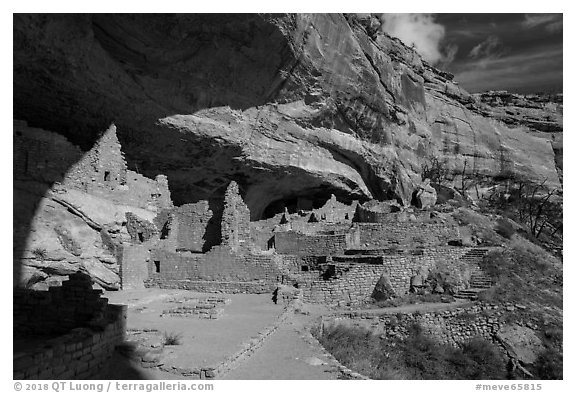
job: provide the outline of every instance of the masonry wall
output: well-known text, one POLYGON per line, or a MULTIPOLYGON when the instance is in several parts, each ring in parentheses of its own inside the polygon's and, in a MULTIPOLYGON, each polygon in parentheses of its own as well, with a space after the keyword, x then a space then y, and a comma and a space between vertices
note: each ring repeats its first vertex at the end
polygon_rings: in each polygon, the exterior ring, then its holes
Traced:
POLYGON ((320 220, 330 223, 341 223, 346 221, 351 222, 353 218, 356 209, 357 201, 356 201, 350 205, 347 205, 338 201, 334 195, 332 195, 325 205, 318 209, 314 209, 313 211, 316 217, 320 220))
POLYGON ((15 180, 26 180, 31 179, 42 182, 51 183, 58 181, 62 181, 69 167, 81 159, 83 152, 76 146, 67 141, 67 139, 58 134, 40 129, 29 127, 25 121, 14 120, 13 125, 13 174, 15 180))
POLYGON ((34 180, 49 184, 59 182, 66 188, 74 188, 93 195, 105 198, 115 203, 141 207, 153 210, 172 207, 166 176, 159 175, 154 179, 149 179, 135 172, 128 170, 116 134, 116 129, 114 124, 103 134, 90 151, 84 152, 61 135, 37 128, 29 127, 25 121, 14 120, 13 139, 14 169, 14 180, 34 180))
POLYGON ((349 320, 371 319, 371 329, 379 335, 399 337, 405 337, 410 326, 415 323, 419 324, 425 333, 441 343, 459 347, 473 338, 480 337, 490 341, 494 340, 496 334, 504 324, 501 311, 496 305, 481 304, 465 308, 456 308, 445 311, 422 313, 411 313, 391 315, 387 314, 378 315, 354 312, 343 317, 324 321, 325 324, 336 323, 349 320))
POLYGON ((447 245, 450 240, 458 239, 460 235, 457 225, 425 223, 419 222, 391 222, 386 224, 360 223, 356 224, 359 231, 359 241, 361 245, 372 247, 380 247, 385 248, 395 246, 411 247, 420 245, 423 246, 436 246, 447 245))
POLYGON ((63 334, 77 327, 89 327, 102 322, 108 299, 100 297, 101 290, 93 290, 90 277, 82 274, 74 274, 69 276, 69 280, 63 282, 61 287, 50 287, 48 291, 32 291, 21 289, 15 289, 14 296, 14 319, 13 324, 15 336, 39 335, 52 335, 63 334))
POLYGON ((148 245, 132 244, 123 244, 122 248, 120 268, 120 276, 122 289, 139 289, 144 288, 144 281, 148 279, 149 275, 149 265, 150 253, 148 245))
POLYGON ((303 290, 303 297, 306 302, 332 304, 347 303, 356 304, 369 301, 376 284, 382 274, 387 275, 394 291, 397 296, 402 296, 408 293, 410 288, 410 279, 422 269, 432 270, 436 267, 441 266, 449 271, 456 277, 470 269, 468 265, 459 259, 470 249, 459 247, 447 247, 438 249, 417 250, 401 254, 391 255, 370 256, 369 260, 358 258, 339 256, 332 257, 332 263, 336 274, 328 279, 324 278, 321 272, 316 271, 302 272, 291 275, 303 290))
POLYGON ((288 231, 284 232, 276 232, 274 241, 276 250, 279 254, 287 254, 303 256, 304 255, 327 255, 342 254, 348 246, 348 238, 347 234, 322 235, 309 235, 293 231, 288 231))
POLYGON ((210 252, 203 254, 177 253, 164 250, 153 250, 149 267, 149 278, 146 282, 146 286, 152 287, 193 289, 204 288, 217 288, 221 283, 223 291, 235 288, 234 292, 240 292, 247 291, 251 293, 259 293, 272 291, 285 273, 277 263, 276 256, 269 254, 236 253, 230 248, 226 246, 218 246, 212 248, 210 252))
POLYGON ((126 306, 108 305, 106 298, 100 298, 101 291, 92 290, 91 278, 80 274, 73 274, 69 280, 62 283, 62 287, 52 287, 47 291, 32 291, 21 289, 14 289, 14 351, 13 374, 14 379, 88 379, 100 377, 109 365, 109 361, 117 345, 123 343, 126 324, 126 306), (44 337, 41 346, 30 346, 25 344, 39 338, 44 337))
POLYGON ((241 248, 248 248, 250 237, 250 211, 240 195, 237 183, 232 181, 225 192, 224 209, 222 214, 221 227, 221 233, 222 245, 228 246, 234 250, 238 250, 241 248))
POLYGON ((208 228, 211 224, 212 212, 207 201, 203 201, 193 204, 186 204, 174 209, 171 214, 170 230, 168 234, 168 239, 174 240, 174 250, 197 252, 205 252, 218 243, 219 239, 216 235, 216 231, 209 231, 208 228))

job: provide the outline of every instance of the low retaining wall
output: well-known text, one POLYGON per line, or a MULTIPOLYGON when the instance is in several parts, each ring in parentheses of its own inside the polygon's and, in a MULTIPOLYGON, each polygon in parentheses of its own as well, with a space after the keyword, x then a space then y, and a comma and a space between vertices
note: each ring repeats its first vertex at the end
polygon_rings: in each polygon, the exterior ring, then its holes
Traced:
POLYGON ((419 312, 396 314, 380 314, 356 312, 331 319, 324 320, 324 324, 329 323, 337 323, 347 320, 370 320, 371 330, 378 334, 393 337, 405 337, 410 326, 415 323, 419 324, 425 333, 441 343, 457 347, 478 336, 492 342, 503 324, 501 307, 494 305, 481 304, 470 307, 459 307, 444 311, 424 313, 419 312))

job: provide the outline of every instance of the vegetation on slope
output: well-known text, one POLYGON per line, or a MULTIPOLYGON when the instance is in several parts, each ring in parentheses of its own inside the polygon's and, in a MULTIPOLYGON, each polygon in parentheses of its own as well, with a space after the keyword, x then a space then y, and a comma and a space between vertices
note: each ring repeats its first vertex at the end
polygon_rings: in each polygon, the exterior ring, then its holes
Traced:
POLYGON ((507 248, 497 251, 490 252, 481 263, 482 269, 495 278, 496 284, 489 290, 480 294, 480 299, 489 302, 510 303, 522 306, 507 313, 507 322, 524 324, 530 326, 536 331, 546 348, 534 365, 528 368, 538 379, 562 379, 563 351, 563 303, 562 290, 563 286, 562 265, 560 261, 552 256, 543 249, 520 236, 515 235, 507 248))
POLYGON ((391 338, 382 339, 366 329, 339 325, 325 327, 322 337, 317 337, 322 345, 343 364, 355 371, 374 379, 504 379, 508 377, 507 373, 506 360, 503 355, 495 345, 485 340, 478 338, 470 341, 460 349, 438 343, 423 333, 419 325, 412 325, 407 339, 391 338))

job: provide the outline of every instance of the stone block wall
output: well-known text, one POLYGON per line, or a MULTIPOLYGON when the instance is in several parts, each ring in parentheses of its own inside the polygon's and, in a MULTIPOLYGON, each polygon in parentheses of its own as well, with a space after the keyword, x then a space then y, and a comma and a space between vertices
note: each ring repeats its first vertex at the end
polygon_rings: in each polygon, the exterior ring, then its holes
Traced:
POLYGON ((131 212, 125 212, 126 220, 126 228, 129 235, 133 243, 139 244, 151 240, 158 232, 158 230, 154 224, 146 220, 139 217, 131 212))
POLYGON ((250 211, 240 195, 238 186, 236 182, 232 181, 225 192, 224 207, 221 224, 221 233, 222 245, 228 246, 234 250, 242 248, 248 248, 250 237, 250 211))
POLYGON ((409 247, 418 246, 436 246, 447 245, 450 240, 458 239, 460 236, 459 230, 457 225, 440 224, 416 222, 391 222, 387 224, 361 223, 355 224, 359 231, 359 241, 361 245, 366 245, 370 247, 378 247, 387 248, 393 246, 409 247))
POLYGON ((18 288, 14 289, 14 316, 13 327, 15 336, 48 335, 57 335, 66 333, 72 329, 79 327, 87 327, 98 326, 104 319, 108 299, 100 297, 101 290, 93 290, 90 276, 79 273, 69 275, 69 280, 63 281, 61 287, 50 287, 48 291, 32 291, 18 288))
POLYGON ((19 380, 76 380, 99 379, 104 378, 110 366, 110 360, 117 346, 121 344, 124 340, 126 328, 126 306, 108 305, 106 316, 106 324, 99 330, 87 328, 77 328, 64 335, 44 341, 41 347, 22 351, 15 349, 13 361, 13 378, 19 380))
POLYGON ((61 135, 41 129, 29 127, 25 121, 14 120, 13 140, 14 168, 14 180, 34 180, 49 184, 59 182, 66 188, 73 188, 117 203, 156 210, 173 206, 166 177, 160 174, 153 180, 127 169, 126 165, 116 133, 116 128, 113 124, 103 134, 90 151, 84 152, 61 135))
POLYGON ((29 127, 25 121, 14 120, 13 125, 13 174, 15 180, 25 180, 32 179, 40 182, 51 183, 63 180, 69 168, 82 158, 83 152, 76 146, 72 144, 64 137, 58 134, 40 129, 29 127))
POLYGON ((177 253, 165 250, 153 250, 149 266, 149 278, 145 285, 150 287, 195 289, 204 288, 216 288, 222 283, 221 291, 225 291, 231 288, 241 288, 234 291, 262 291, 267 292, 273 290, 286 272, 277 262, 277 256, 269 254, 235 253, 230 247, 224 246, 213 247, 207 254, 177 253))
POLYGON ((445 247, 391 255, 370 256, 368 262, 361 257, 358 262, 354 262, 354 258, 338 256, 331 257, 335 273, 329 277, 325 277, 322 271, 297 272, 291 275, 303 290, 303 297, 305 301, 312 303, 324 303, 328 304, 349 303, 356 304, 369 301, 375 286, 382 273, 388 277, 396 296, 402 296, 408 293, 410 289, 410 279, 422 269, 431 270, 440 265, 454 274, 459 274, 462 269, 468 269, 466 263, 459 260, 469 249, 460 247, 445 247))
POLYGON ((211 225, 212 212, 207 201, 203 201, 193 204, 186 204, 174 209, 171 214, 170 231, 168 234, 168 239, 175 239, 175 250, 180 251, 203 252, 208 250, 213 246, 218 244, 219 239, 214 236, 215 231, 208 231, 208 226, 211 225))
POLYGON ((148 245, 132 244, 123 244, 122 248, 120 268, 120 276, 122 289, 139 289, 144 288, 144 281, 148 279, 149 275, 150 251, 148 245))
POLYGON ((350 205, 347 205, 338 201, 334 195, 332 195, 325 205, 320 208, 312 210, 313 212, 318 219, 324 221, 328 223, 341 223, 346 221, 351 222, 354 216, 356 208, 358 202, 356 201, 350 205))
POLYGON ((112 124, 100 137, 91 150, 85 153, 79 161, 70 168, 64 181, 64 185, 74 187, 98 196, 101 194, 107 195, 107 191, 116 189, 122 186, 126 187, 127 179, 127 168, 116 133, 116 127, 112 124))
POLYGON ((380 335, 399 337, 405 337, 409 327, 415 323, 419 324, 425 333, 441 343, 458 347, 472 339, 478 337, 493 341, 497 333, 504 324, 502 318, 503 314, 498 305, 480 304, 464 308, 460 307, 442 311, 423 313, 418 312, 392 315, 388 314, 377 315, 358 312, 351 313, 342 318, 336 318, 332 320, 325 320, 324 324, 337 323, 343 320, 357 320, 370 318, 372 322, 371 326, 374 332, 380 335))
POLYGON ((33 291, 21 289, 14 289, 14 351, 13 374, 14 379, 83 379, 98 378, 104 372, 117 345, 123 342, 126 324, 126 306, 107 305, 107 298, 100 298, 101 290, 93 290, 90 277, 77 273, 70 276, 68 281, 64 281, 61 287, 50 287, 48 291, 33 291), (43 345, 29 345, 40 338, 43 345))
POLYGON ((302 256, 305 255, 327 255, 342 254, 348 248, 349 238, 348 234, 320 235, 309 235, 293 231, 288 231, 284 232, 276 232, 274 241, 276 250, 280 254, 289 254, 302 256))

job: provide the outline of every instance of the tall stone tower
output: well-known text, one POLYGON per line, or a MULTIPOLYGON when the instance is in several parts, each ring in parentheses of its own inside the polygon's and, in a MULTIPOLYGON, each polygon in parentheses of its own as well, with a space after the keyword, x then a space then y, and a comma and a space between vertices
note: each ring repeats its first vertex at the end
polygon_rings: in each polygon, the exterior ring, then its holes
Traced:
POLYGON ((224 207, 221 225, 222 245, 229 246, 232 250, 237 251, 243 248, 247 248, 250 237, 250 230, 249 226, 250 218, 250 211, 240 195, 238 186, 236 182, 232 181, 229 185, 225 193, 224 207))

